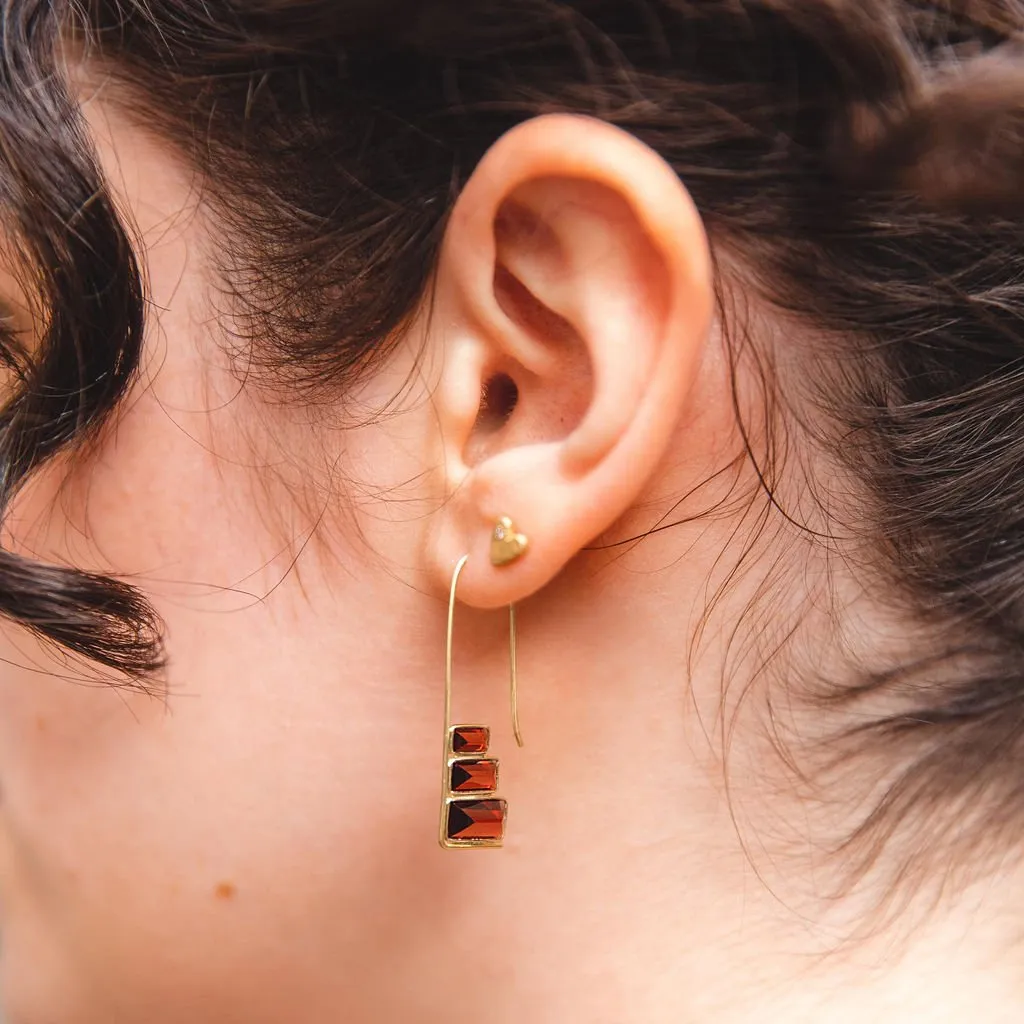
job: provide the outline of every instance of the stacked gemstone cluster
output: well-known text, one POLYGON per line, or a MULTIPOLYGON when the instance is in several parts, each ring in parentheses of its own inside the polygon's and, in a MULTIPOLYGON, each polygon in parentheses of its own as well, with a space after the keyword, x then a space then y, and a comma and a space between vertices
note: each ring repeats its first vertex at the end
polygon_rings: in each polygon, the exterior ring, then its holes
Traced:
POLYGON ((489 745, 489 728, 482 726, 456 725, 449 729, 443 843, 448 846, 501 846, 507 805, 505 800, 492 796, 497 788, 498 760, 485 756, 489 745))

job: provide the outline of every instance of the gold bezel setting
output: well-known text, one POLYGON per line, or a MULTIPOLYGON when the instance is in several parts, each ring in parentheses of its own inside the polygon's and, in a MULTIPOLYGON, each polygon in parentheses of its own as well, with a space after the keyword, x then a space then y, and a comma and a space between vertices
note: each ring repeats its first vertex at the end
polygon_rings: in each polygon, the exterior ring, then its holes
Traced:
POLYGON ((495 795, 498 784, 499 763, 496 758, 486 756, 489 743, 489 728, 478 725, 461 724, 449 726, 446 732, 442 803, 439 827, 439 843, 445 849, 490 848, 499 848, 503 845, 504 829, 507 818, 507 802, 495 795), (453 807, 467 808, 481 804, 491 804, 497 811, 497 834, 488 836, 458 837, 450 835, 450 815, 453 807), (452 769, 459 763, 490 761, 494 767, 494 785, 490 787, 456 792, 452 790, 452 769), (466 730, 481 730, 486 738, 483 748, 464 753, 455 753, 454 742, 457 733, 466 730))

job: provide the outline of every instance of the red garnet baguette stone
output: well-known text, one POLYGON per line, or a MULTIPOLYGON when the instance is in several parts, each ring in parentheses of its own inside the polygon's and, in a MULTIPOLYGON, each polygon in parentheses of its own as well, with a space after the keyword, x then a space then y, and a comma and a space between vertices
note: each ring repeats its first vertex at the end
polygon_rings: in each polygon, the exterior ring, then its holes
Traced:
POLYGON ((483 800, 457 800, 448 805, 447 836, 453 840, 500 840, 503 835, 506 801, 502 799, 487 799, 483 800))
POLYGON ((475 792, 492 791, 497 788, 497 761, 493 759, 483 759, 481 760, 462 760, 454 762, 451 766, 450 788, 452 792, 475 792))
POLYGON ((474 754, 486 752, 489 742, 489 728, 481 726, 455 726, 451 734, 451 747, 453 752, 457 754, 474 754))

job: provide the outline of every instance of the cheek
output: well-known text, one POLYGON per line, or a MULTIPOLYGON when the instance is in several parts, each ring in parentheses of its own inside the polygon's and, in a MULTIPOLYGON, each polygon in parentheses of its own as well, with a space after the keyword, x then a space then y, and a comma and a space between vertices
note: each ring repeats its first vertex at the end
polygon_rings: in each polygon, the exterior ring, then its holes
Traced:
POLYGON ((114 566, 133 573, 166 622, 169 660, 166 700, 111 688, 9 628, 0 641, 0 860, 5 992, 16 1024, 179 1024, 184 1020, 253 1024, 290 1019, 296 1005, 329 1007, 321 1019, 373 1019, 377 993, 350 978, 370 978, 402 944, 407 908, 431 903, 427 851, 436 843, 436 753, 440 689, 409 682, 423 678, 422 654, 409 648, 419 599, 408 587, 349 574, 328 588, 308 564, 302 574, 284 572, 295 553, 252 512, 251 465, 235 465, 189 435, 144 394, 121 419, 115 439, 84 474, 53 466, 25 491, 9 527, 9 541, 41 557, 104 571, 114 566))
MULTIPOLYGON (((258 622, 241 613, 218 627, 215 646, 186 614, 171 624, 182 645, 168 702, 14 671, 0 679, 0 894, 4 910, 4 967, 7 998, 42 1013, 25 1021, 58 1020, 63 1024, 199 1020, 256 1022, 288 1020, 290 1008, 317 993, 372 1020, 368 1007, 350 1006, 359 993, 330 991, 343 977, 371 973, 383 948, 395 948, 404 908, 422 902, 423 878, 412 868, 434 842, 436 800, 433 732, 402 752, 396 738, 414 736, 432 716, 392 688, 368 688, 356 641, 350 668, 319 679, 295 670, 293 647, 275 650, 272 617, 258 622)), ((22 661, 25 645, 3 654, 22 661)))
POLYGON ((194 402, 183 386, 162 390, 140 387, 137 394, 129 397, 99 449, 80 458, 67 456, 44 467, 18 495, 3 525, 5 546, 25 554, 86 569, 145 577, 147 587, 179 583, 180 588, 227 587, 238 581, 235 574, 254 571, 269 554, 273 540, 251 522, 252 474, 243 472, 241 454, 230 451, 221 439, 238 433, 227 419, 218 425, 202 415, 168 411, 168 407, 194 402))

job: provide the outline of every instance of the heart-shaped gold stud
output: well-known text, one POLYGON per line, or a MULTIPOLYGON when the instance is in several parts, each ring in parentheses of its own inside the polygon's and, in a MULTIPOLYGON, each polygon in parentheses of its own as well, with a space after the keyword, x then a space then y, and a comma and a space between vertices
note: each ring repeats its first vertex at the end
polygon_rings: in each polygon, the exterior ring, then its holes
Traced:
POLYGON ((515 532, 513 523, 510 518, 503 516, 498 521, 493 530, 490 547, 490 560, 494 566, 503 566, 516 560, 525 552, 528 546, 528 539, 525 535, 515 532))

